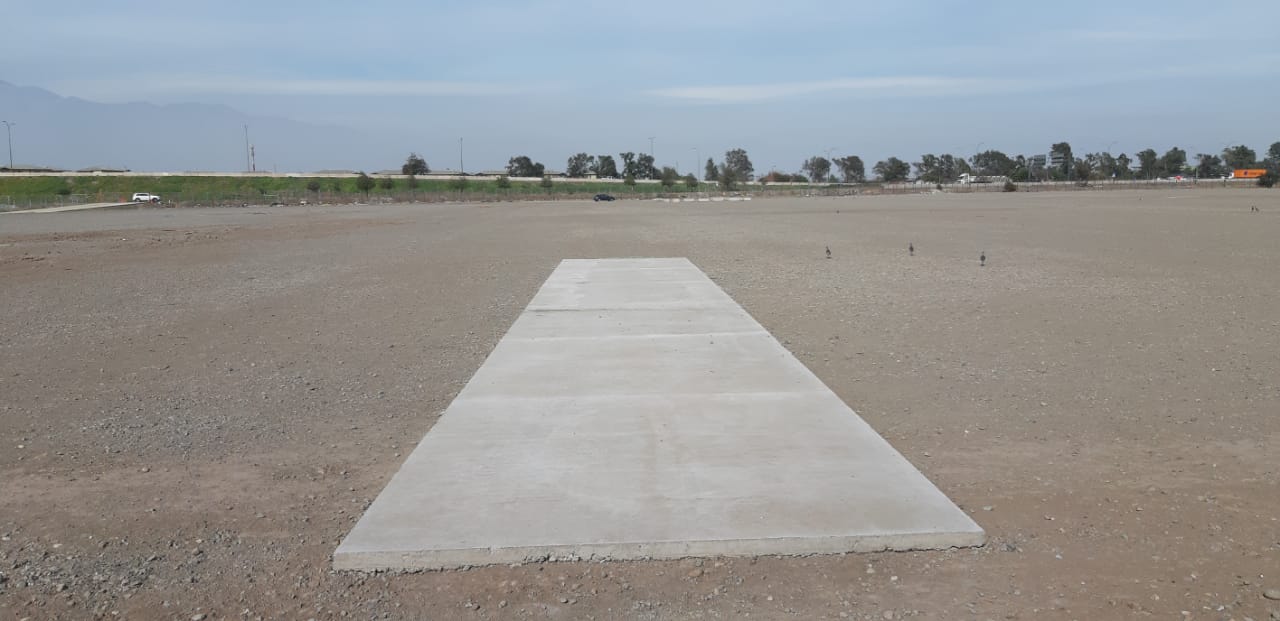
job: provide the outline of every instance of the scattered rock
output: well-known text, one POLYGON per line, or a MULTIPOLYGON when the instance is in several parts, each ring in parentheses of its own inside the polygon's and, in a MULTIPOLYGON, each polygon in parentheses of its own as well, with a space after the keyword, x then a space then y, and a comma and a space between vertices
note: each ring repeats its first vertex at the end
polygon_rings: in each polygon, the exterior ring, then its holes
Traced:
POLYGON ((1280 589, 1268 589, 1264 591, 1263 595, 1266 599, 1273 600, 1280 600, 1280 589))

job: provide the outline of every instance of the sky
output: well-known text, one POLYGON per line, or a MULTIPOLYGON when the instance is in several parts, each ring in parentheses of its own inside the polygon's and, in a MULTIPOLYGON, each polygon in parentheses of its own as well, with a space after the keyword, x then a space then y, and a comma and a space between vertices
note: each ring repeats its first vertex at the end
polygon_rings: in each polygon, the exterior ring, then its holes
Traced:
MULTIPOLYGON (((514 155, 527 155, 559 171, 572 153, 653 152, 658 163, 689 171, 733 148, 746 148, 757 170, 797 171, 806 157, 860 155, 870 165, 890 155, 914 162, 924 153, 1046 153, 1053 142, 1069 141, 1076 153, 1181 148, 1218 154, 1227 145, 1246 144, 1261 152, 1280 138, 1274 103, 1280 100, 1280 3, 1270 0, 1218 2, 1079 0, 1070 3, 952 0, 858 2, 723 0, 590 3, 559 0, 306 2, 70 0, 6 3, 0 49, 0 80, 97 102, 197 103, 226 105, 247 114, 359 131, 377 145, 352 163, 333 153, 332 161, 368 169, 397 168, 411 149, 422 154, 433 168, 499 169, 514 155)), ((273 159, 315 167, 327 154, 276 144, 273 159)), ((237 162, 211 157, 205 169, 232 169, 237 162)))

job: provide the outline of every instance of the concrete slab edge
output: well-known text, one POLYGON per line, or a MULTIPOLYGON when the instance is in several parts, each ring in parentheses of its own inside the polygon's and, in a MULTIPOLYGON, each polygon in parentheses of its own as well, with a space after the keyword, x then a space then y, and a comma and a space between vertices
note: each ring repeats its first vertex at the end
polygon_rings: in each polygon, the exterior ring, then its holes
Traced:
POLYGON ((464 567, 554 561, 579 561, 671 560, 694 557, 794 556, 895 551, 938 550, 985 546, 985 533, 980 529, 975 531, 917 533, 834 537, 618 543, 443 550, 344 552, 340 549, 333 555, 333 568, 342 571, 423 571, 457 569, 464 567))

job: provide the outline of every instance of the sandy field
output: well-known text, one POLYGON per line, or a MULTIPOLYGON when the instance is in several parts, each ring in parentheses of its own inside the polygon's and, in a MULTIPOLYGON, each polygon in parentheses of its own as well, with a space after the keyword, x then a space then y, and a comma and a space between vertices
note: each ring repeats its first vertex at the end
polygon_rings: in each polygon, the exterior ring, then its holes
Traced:
POLYGON ((1256 189, 1170 190, 782 199, 732 203, 562 203, 126 210, 0 216, 0 619, 737 619, 1280 619, 1280 563, 1280 194, 1256 189), (989 544, 979 549, 833 556, 688 559, 683 561, 543 563, 400 575, 333 572, 329 555, 562 258, 689 257, 986 530, 989 544))

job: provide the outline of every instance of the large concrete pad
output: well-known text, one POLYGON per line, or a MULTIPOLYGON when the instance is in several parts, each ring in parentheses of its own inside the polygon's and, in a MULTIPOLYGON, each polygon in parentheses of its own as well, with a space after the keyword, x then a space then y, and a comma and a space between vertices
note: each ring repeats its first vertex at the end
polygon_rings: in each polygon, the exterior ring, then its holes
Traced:
POLYGON ((555 270, 517 321, 335 552, 336 569, 434 569, 553 558, 672 558, 709 555, 797 554, 940 548, 982 545, 983 531, 693 264, 684 259, 631 259, 623 260, 566 260, 555 270))

